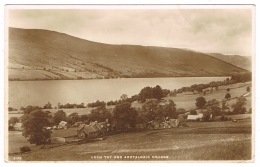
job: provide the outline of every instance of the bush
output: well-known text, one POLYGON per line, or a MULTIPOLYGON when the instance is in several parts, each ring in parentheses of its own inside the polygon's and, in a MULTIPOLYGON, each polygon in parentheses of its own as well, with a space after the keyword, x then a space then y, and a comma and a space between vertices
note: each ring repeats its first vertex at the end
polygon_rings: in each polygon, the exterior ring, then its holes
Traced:
POLYGON ((32 151, 31 150, 29 146, 23 146, 21 147, 20 148, 20 153, 24 153, 32 151))

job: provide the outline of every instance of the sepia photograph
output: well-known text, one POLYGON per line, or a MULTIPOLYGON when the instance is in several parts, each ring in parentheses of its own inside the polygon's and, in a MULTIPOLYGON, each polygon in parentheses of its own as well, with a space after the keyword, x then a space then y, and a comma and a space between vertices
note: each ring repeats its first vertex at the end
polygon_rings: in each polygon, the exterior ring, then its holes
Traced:
POLYGON ((41 161, 60 162, 70 161, 87 162, 197 162, 201 161, 240 162, 254 162, 254 116, 255 72, 254 68, 255 52, 255 5, 249 5, 73 5, 5 5, 5 12, 5 144, 5 160, 9 162, 37 162, 41 161))

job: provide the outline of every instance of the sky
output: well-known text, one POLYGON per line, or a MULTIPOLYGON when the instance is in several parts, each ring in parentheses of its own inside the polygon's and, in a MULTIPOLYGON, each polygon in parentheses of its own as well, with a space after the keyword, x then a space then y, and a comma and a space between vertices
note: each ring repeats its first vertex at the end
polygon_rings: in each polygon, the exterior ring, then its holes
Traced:
POLYGON ((234 55, 235 54, 245 56, 252 56, 252 52, 254 35, 252 31, 253 24, 252 20, 252 8, 230 8, 226 9, 222 8, 200 9, 183 8, 165 9, 147 9, 142 8, 120 9, 57 9, 19 9, 9 8, 8 23, 9 27, 36 29, 44 29, 56 31, 64 33, 81 38, 92 41, 111 44, 125 44, 151 46, 157 46, 179 48, 184 48, 209 53, 218 53, 234 55))

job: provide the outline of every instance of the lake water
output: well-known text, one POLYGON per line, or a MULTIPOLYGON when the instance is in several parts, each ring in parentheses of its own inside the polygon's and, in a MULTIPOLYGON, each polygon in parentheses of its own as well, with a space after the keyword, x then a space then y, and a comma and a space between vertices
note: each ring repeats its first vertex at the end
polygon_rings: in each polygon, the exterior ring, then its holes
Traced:
POLYGON ((168 89, 172 90, 187 86, 194 84, 208 83, 214 81, 222 81, 227 77, 180 77, 176 78, 137 78, 115 79, 91 80, 63 80, 41 81, 9 81, 9 106, 15 108, 20 109, 21 106, 25 107, 29 105, 33 105, 42 106, 49 101, 54 108, 59 103, 63 104, 70 103, 86 103, 93 102, 97 100, 106 101, 115 100, 119 99, 122 94, 126 94, 130 97, 134 95, 139 93, 141 89, 147 86, 153 86, 160 85, 164 89, 168 89))

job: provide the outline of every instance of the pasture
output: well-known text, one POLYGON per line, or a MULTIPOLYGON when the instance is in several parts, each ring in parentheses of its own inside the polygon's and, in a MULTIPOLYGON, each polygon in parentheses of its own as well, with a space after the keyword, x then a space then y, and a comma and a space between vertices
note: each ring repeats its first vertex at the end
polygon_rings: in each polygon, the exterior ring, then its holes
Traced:
MULTIPOLYGON (((138 161, 151 160, 155 161, 162 160, 168 161, 199 160, 250 160, 252 152, 252 145, 251 141, 252 137, 251 119, 247 118, 234 123, 230 121, 224 122, 189 122, 189 127, 156 130, 152 130, 137 132, 123 133, 107 136, 103 141, 89 141, 64 145, 58 147, 52 148, 35 150, 27 154, 21 154, 22 160, 25 161, 104 161, 114 160, 121 161, 138 161), (112 159, 106 159, 105 156, 110 156, 112 159)), ((8 157, 12 160, 12 154, 8 157)))

